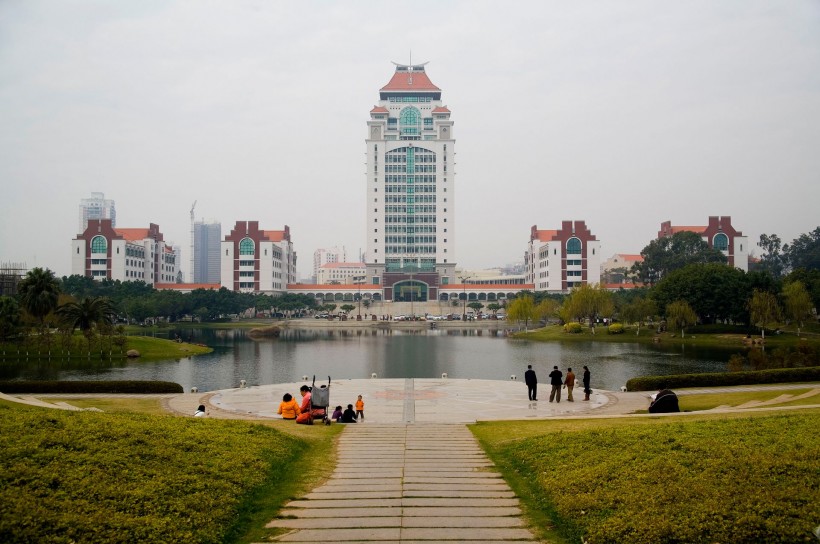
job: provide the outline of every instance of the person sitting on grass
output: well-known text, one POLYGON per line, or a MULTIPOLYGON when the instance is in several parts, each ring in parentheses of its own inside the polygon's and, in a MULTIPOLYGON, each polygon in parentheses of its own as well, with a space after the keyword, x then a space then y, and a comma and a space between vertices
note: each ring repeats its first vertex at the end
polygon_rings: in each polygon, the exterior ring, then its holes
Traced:
POLYGON ((301 412, 300 408, 298 404, 289 393, 285 393, 278 409, 278 414, 282 415, 282 418, 286 420, 295 420, 301 412))

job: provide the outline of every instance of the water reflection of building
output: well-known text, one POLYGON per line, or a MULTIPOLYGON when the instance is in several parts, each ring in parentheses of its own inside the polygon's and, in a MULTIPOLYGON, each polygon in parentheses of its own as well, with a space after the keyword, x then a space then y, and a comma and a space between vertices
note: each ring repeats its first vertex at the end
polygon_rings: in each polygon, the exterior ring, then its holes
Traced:
POLYGON ((371 111, 366 142, 367 284, 380 287, 385 301, 415 301, 438 300, 440 286, 454 283, 455 275, 454 210, 455 188, 453 123, 450 119, 451 112, 441 101, 441 91, 427 76, 424 64, 412 65, 396 64, 395 71, 389 83, 380 89, 379 102, 371 111))

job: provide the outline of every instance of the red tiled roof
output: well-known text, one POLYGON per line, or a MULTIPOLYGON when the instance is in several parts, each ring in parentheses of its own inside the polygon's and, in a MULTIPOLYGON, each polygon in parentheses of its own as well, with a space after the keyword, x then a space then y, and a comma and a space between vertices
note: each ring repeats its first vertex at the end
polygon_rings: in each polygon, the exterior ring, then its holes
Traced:
POLYGON ((287 291, 323 291, 346 290, 377 291, 381 291, 382 287, 381 285, 364 284, 287 284, 287 291))
POLYGON ((619 254, 620 257, 625 261, 630 261, 643 262, 643 257, 639 254, 619 254))
POLYGON ((553 240, 556 235, 558 234, 558 230, 537 230, 537 240, 544 242, 553 240))
POLYGON ((370 113, 389 113, 388 109, 382 106, 374 106, 370 113))
POLYGON ((498 291, 515 292, 523 290, 534 290, 534 284, 448 284, 446 285, 440 285, 439 289, 443 291, 485 291, 489 290, 498 291))
POLYGON ((149 229, 145 228, 117 228, 113 230, 120 236, 129 241, 135 241, 147 239, 149 234, 149 229))
POLYGON ((281 230, 264 230, 263 233, 268 239, 269 241, 278 242, 285 240, 285 231, 281 230))
POLYGON ((440 89, 433 84, 424 71, 396 71, 388 84, 381 89, 380 92, 389 91, 440 91, 440 89))
POLYGON ((702 233, 706 230, 707 226, 672 226, 671 229, 672 234, 679 232, 684 232, 688 231, 689 232, 702 233))
POLYGON ((432 110, 432 113, 451 113, 451 111, 445 106, 438 106, 432 110))

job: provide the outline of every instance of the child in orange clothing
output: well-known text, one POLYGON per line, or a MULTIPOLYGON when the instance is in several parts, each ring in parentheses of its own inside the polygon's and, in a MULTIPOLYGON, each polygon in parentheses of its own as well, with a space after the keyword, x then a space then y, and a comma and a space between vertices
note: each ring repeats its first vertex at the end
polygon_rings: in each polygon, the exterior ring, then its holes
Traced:
POLYGON ((363 422, 364 419, 364 412, 363 414, 364 407, 364 403, 362 397, 362 395, 359 395, 357 400, 356 403, 356 416, 357 420, 360 416, 363 422))
POLYGON ((300 415, 300 408, 298 404, 289 393, 285 393, 283 397, 283 401, 281 402, 277 413, 282 415, 283 419, 294 420, 300 415))

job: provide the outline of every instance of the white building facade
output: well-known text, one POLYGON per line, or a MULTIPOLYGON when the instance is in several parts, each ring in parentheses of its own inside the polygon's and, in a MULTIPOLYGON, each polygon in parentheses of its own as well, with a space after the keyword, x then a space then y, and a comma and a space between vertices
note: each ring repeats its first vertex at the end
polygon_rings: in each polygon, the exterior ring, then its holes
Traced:
POLYGON ((365 263, 351 263, 339 262, 337 263, 329 263, 320 267, 318 271, 316 283, 321 285, 334 283, 345 284, 352 284, 362 282, 367 270, 365 263))
POLYGON ((176 283, 179 278, 179 268, 181 260, 179 249, 165 244, 163 235, 156 224, 150 224, 148 228, 113 228, 111 219, 89 219, 87 228, 72 241, 72 274, 85 276, 100 280, 105 279, 125 281, 142 281, 150 285, 161 283, 176 283))
POLYGON ((221 286, 234 291, 255 293, 278 294, 285 293, 288 285, 296 282, 296 256, 291 239, 289 227, 285 225, 284 230, 259 230, 258 221, 237 221, 234 227, 221 243, 220 257, 221 261, 221 286))
POLYGON ((385 300, 436 300, 438 287, 455 281, 455 174, 454 170, 455 144, 450 110, 441 102, 441 90, 432 83, 426 74, 424 65, 397 65, 389 83, 380 89, 379 103, 371 110, 366 142, 367 284, 382 285, 385 300))
POLYGON ((561 229, 554 230, 539 230, 533 225, 525 256, 525 265, 526 269, 525 282, 534 285, 534 291, 566 292, 576 286, 584 284, 600 284, 600 243, 587 227, 584 221, 562 221, 561 229))
POLYGON ((332 263, 346 262, 346 256, 345 252, 337 247, 333 248, 321 248, 314 251, 313 258, 313 278, 316 283, 321 283, 318 279, 319 273, 319 269, 325 265, 332 263))
POLYGON ((709 216, 707 225, 691 226, 682 226, 672 225, 670 220, 663 222, 658 233, 658 239, 665 237, 670 237, 677 232, 686 231, 694 232, 700 235, 710 248, 720 250, 727 258, 727 264, 747 272, 748 268, 749 249, 748 238, 740 231, 736 230, 732 224, 730 216, 709 216))

